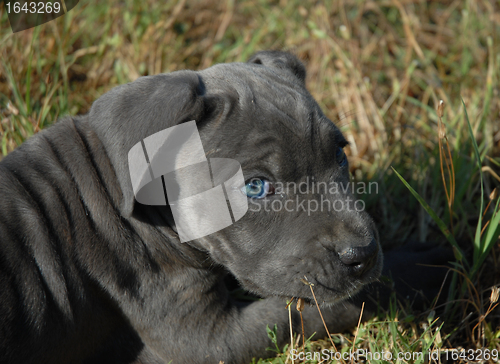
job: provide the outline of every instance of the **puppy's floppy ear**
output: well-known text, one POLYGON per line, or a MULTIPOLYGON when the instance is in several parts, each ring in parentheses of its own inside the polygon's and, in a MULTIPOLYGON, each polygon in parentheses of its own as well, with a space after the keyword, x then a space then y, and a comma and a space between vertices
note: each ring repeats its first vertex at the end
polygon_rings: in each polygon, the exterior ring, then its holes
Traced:
POLYGON ((278 51, 260 51, 252 56, 247 63, 251 63, 260 64, 268 67, 286 71, 286 72, 291 73, 303 84, 305 84, 306 70, 303 64, 292 54, 286 52, 278 51))
POLYGON ((132 214, 135 200, 129 172, 128 159, 128 152, 136 144, 152 134, 181 123, 193 120, 199 121, 204 118, 207 109, 204 84, 195 71, 179 71, 174 73, 142 77, 131 83, 116 87, 96 100, 92 106, 89 115, 90 124, 96 132, 103 144, 114 168, 123 194, 123 198, 120 205, 121 214, 127 218, 132 214))

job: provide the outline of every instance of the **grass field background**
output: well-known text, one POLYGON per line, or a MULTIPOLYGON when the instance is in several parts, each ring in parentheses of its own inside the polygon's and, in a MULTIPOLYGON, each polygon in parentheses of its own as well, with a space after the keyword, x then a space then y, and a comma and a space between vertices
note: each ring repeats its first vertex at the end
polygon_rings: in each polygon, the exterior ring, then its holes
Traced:
MULTIPOLYGON (((357 181, 379 181, 379 193, 362 196, 378 225, 384 246, 389 247, 411 240, 447 245, 455 241, 469 263, 457 263, 456 283, 447 308, 414 313, 403 304, 394 304, 392 308, 350 333, 334 335, 337 349, 365 348, 372 351, 410 352, 441 348, 481 348, 500 349, 500 322, 494 288, 500 284, 499 253, 495 189, 500 183, 500 2, 491 0, 424 1, 420 0, 340 1, 324 2, 243 0, 239 1, 121 1, 111 0, 106 2, 82 1, 66 15, 44 25, 14 34, 10 29, 5 8, 0 5, 0 125, 1 155, 5 155, 33 134, 64 116, 86 113, 94 100, 114 86, 132 81, 141 76, 183 69, 201 69, 220 62, 244 61, 254 52, 265 49, 289 50, 303 60, 307 69, 307 86, 328 117, 341 128, 350 143, 347 151, 353 176, 357 181), (397 176, 392 167, 412 186, 449 231, 448 237, 397 176), (441 128, 436 110, 440 100, 444 101, 441 128), (490 241, 483 243, 491 229, 490 241), (471 130, 477 143, 475 151, 471 130)), ((308 343, 309 350, 332 346, 330 341, 319 340, 308 343)), ((286 349, 269 362, 278 363, 291 362, 286 349)), ((403 360, 411 364, 420 360, 403 360)))

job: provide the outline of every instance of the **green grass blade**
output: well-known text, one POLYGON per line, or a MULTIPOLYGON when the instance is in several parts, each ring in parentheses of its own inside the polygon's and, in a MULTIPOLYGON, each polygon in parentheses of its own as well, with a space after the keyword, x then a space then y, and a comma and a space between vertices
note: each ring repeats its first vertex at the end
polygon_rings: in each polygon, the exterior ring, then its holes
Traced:
POLYGON ((456 259, 461 262, 463 261, 463 253, 461 250, 452 234, 450 232, 445 223, 439 218, 435 212, 427 203, 409 184, 394 168, 392 168, 398 177, 408 189, 426 211, 431 217, 438 226, 449 242, 453 246, 456 259))
POLYGON ((491 219, 486 230, 483 234, 481 242, 481 246, 482 250, 478 252, 478 256, 474 263, 473 268, 470 275, 472 278, 479 270, 479 269, 486 258, 497 241, 500 235, 500 213, 499 209, 500 205, 500 199, 498 199, 491 219))
POLYGON ((494 212, 487 229, 484 240, 482 254, 488 253, 493 245, 496 241, 499 235, 495 234, 500 222, 500 216, 499 207, 500 199, 498 199, 494 212))
POLYGON ((464 110, 466 120, 468 127, 469 134, 471 138, 475 156, 476 161, 478 165, 480 176, 481 190, 481 194, 479 216, 475 234, 474 243, 473 266, 475 266, 483 250, 481 245, 482 214, 483 216, 484 202, 484 184, 482 171, 481 166, 482 165, 479 151, 470 122, 465 104, 462 98, 461 100, 464 110))

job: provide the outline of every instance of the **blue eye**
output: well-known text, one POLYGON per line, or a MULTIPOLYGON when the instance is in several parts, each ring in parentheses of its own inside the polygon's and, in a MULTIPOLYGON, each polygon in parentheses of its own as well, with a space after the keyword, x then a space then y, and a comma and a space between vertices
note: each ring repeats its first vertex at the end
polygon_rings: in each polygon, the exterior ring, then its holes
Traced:
POLYGON ((261 199, 269 195, 274 194, 274 188, 269 181, 262 178, 252 178, 242 189, 243 193, 244 193, 250 198, 261 199))
POLYGON ((339 166, 343 167, 347 165, 347 158, 344 152, 343 148, 339 147, 338 148, 336 152, 336 159, 339 166))

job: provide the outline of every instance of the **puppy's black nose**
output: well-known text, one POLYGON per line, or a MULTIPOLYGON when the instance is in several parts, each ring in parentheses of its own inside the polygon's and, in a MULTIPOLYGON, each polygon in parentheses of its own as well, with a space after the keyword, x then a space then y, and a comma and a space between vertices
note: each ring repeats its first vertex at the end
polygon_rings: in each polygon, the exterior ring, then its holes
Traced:
POLYGON ((366 272, 370 270, 375 264, 377 260, 378 252, 378 245, 374 238, 368 245, 364 246, 353 247, 349 247, 339 252, 339 258, 341 262, 347 267, 349 271, 352 276, 358 277, 362 275, 366 272))

